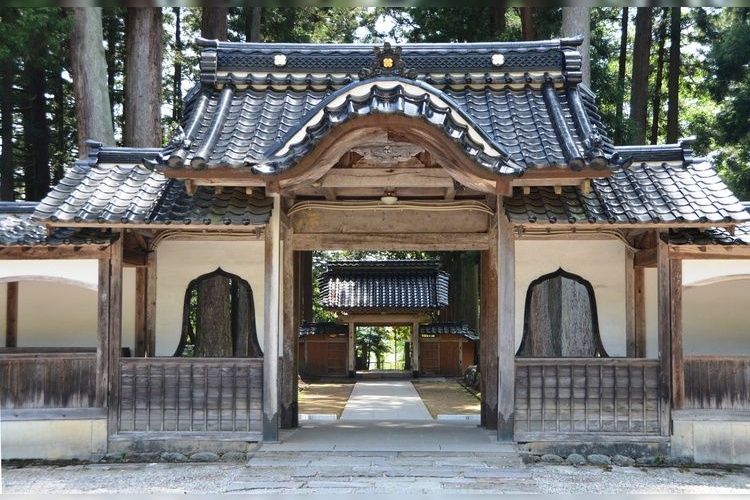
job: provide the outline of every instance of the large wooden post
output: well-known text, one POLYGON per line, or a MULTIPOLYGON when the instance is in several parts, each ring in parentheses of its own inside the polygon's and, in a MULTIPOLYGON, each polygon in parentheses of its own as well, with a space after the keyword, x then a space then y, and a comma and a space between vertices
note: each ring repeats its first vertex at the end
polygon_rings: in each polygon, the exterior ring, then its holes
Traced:
POLYGON ((514 440, 515 378, 515 237, 512 226, 506 216, 502 202, 502 197, 498 197, 496 216, 498 220, 497 236, 498 280, 498 393, 497 437, 499 441, 509 442, 514 440))
POLYGON ((297 299, 294 275, 295 259, 291 238, 292 230, 282 219, 281 227, 282 239, 281 238, 282 252, 281 266, 282 270, 283 326, 283 346, 281 352, 281 383, 280 428, 294 428, 298 426, 298 369, 297 365, 298 325, 295 321, 295 311, 297 299))
POLYGON ((270 195, 273 199, 273 211, 270 220, 265 229, 264 325, 263 399, 263 440, 269 442, 278 441, 279 416, 279 387, 278 380, 280 329, 280 252, 281 248, 280 233, 280 219, 281 213, 280 195, 276 193, 270 195))
POLYGON ((481 325, 479 345, 480 349, 479 359, 481 404, 480 409, 480 425, 491 430, 497 429, 498 401, 498 310, 498 259, 497 216, 489 231, 489 249, 481 252, 481 290, 480 301, 481 325))
POLYGON ((8 282, 6 290, 6 332, 5 347, 12 348, 17 346, 18 307, 19 291, 19 282, 8 282))
POLYGON ((657 243, 658 330, 659 346, 660 374, 659 387, 661 410, 661 427, 662 435, 671 435, 671 411, 674 406, 679 407, 684 399, 684 383, 682 347, 681 294, 682 283, 681 270, 681 261, 674 261, 670 260, 668 244, 665 240, 666 234, 658 234, 657 243))
POLYGON ((419 338, 420 340, 419 329, 420 323, 418 318, 415 318, 411 326, 411 334, 412 348, 411 363, 412 375, 414 378, 418 378, 420 374, 420 351, 419 338))
POLYGON ((347 346, 347 374, 349 378, 356 378, 356 347, 355 343, 356 337, 356 324, 351 320, 348 321, 347 346))
POLYGON ((97 368, 96 399, 96 407, 108 407, 108 435, 116 434, 119 425, 118 414, 120 395, 119 391, 122 309, 123 235, 120 231, 116 241, 111 244, 109 259, 99 259, 98 298, 98 329, 96 362, 97 368))
POLYGON ((135 330, 135 348, 134 357, 151 357, 155 356, 156 292, 156 252, 148 252, 146 256, 146 265, 137 267, 136 271, 135 330))

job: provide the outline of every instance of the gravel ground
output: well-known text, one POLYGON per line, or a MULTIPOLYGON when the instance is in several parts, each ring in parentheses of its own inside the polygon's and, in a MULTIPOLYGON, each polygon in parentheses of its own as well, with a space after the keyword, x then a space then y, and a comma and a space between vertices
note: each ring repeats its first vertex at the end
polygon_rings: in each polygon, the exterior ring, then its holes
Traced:
MULTIPOLYGON (((327 478, 328 488, 321 491, 321 481, 314 487, 311 479, 305 480, 286 471, 256 473, 253 478, 253 468, 241 463, 134 463, 110 464, 4 467, 2 471, 2 494, 71 494, 79 493, 122 494, 287 493, 305 494, 326 493, 378 493, 379 484, 383 485, 382 491, 390 492, 395 478, 360 477, 327 478), (252 481, 256 481, 251 492, 245 487, 252 481), (349 481, 349 489, 341 487, 343 481, 349 481)), ((538 464, 529 464, 522 467, 506 479, 506 485, 525 483, 522 493, 563 494, 579 495, 584 494, 750 494, 750 474, 747 469, 652 467, 609 467, 538 464)), ((432 478, 427 474, 423 477, 398 479, 403 485, 399 491, 404 494, 425 493, 494 493, 490 488, 483 492, 473 483, 471 491, 462 490, 459 478, 432 478)))

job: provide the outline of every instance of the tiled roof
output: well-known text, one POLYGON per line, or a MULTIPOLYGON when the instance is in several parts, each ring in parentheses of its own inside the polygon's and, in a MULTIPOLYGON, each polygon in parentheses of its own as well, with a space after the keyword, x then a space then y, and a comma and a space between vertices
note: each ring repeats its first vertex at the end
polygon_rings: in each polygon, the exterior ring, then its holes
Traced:
POLYGON ((320 276, 321 299, 323 307, 328 309, 358 311, 387 310, 426 310, 442 308, 448 306, 448 274, 439 270, 439 261, 406 261, 349 261, 329 262, 327 270, 320 276))
POLYGON ((67 228, 48 228, 43 224, 32 219, 31 215, 37 204, 36 202, 0 202, 0 246, 4 247, 11 246, 42 246, 104 244, 110 243, 113 238, 111 234, 98 229, 86 228, 75 229, 67 228))
POLYGON ((506 213, 512 222, 520 224, 539 223, 574 223, 578 222, 631 224, 638 223, 660 223, 680 225, 741 222, 750 220, 749 214, 707 161, 693 158, 689 148, 684 145, 620 147, 616 150, 622 157, 633 162, 629 168, 616 171, 608 178, 592 179, 589 193, 583 193, 579 187, 564 186, 558 196, 552 187, 533 187, 527 195, 519 188, 515 188, 513 196, 504 200, 506 213))
POLYGON ((165 152, 166 168, 250 168, 252 172, 273 175, 293 167, 332 127, 357 117, 375 114, 395 114, 418 118, 442 130, 447 137, 459 143, 480 166, 496 174, 518 174, 529 168, 555 166, 577 170, 586 167, 604 170, 613 166, 613 148, 598 114, 592 93, 580 83, 580 39, 533 42, 505 42, 470 44, 408 44, 401 46, 390 71, 374 65, 379 59, 372 45, 336 44, 321 45, 236 43, 201 40, 201 83, 187 95, 182 128, 165 152))
POLYGON ((304 321, 297 331, 300 337, 311 335, 348 334, 348 325, 339 324, 334 322, 310 322, 304 321))
POLYGON ((166 178, 163 173, 147 168, 156 153, 150 149, 102 148, 93 153, 89 160, 76 162, 60 182, 39 204, 34 213, 35 218, 58 223, 138 224, 209 225, 263 225, 269 221, 273 201, 265 196, 262 190, 256 189, 247 195, 245 188, 198 186, 193 194, 189 194, 184 181, 166 178))
POLYGON ((460 335, 470 340, 478 340, 479 336, 472 330, 468 327, 468 323, 464 322, 439 322, 441 323, 420 324, 419 331, 420 335, 434 335, 447 334, 460 335))

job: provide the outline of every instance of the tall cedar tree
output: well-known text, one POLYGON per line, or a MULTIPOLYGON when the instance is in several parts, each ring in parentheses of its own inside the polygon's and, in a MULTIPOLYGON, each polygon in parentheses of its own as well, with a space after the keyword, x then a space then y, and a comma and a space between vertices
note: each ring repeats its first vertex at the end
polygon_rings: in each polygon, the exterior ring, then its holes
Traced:
POLYGON ((76 118, 78 126, 78 146, 79 158, 85 158, 87 154, 86 140, 98 141, 108 145, 114 145, 114 133, 107 81, 107 69, 103 45, 102 16, 102 8, 87 8, 75 7, 68 10, 74 20, 71 35, 71 70, 75 99, 76 118))
POLYGON ((630 108, 630 119, 633 123, 634 133, 632 140, 632 144, 644 144, 647 125, 647 117, 649 86, 649 73, 653 18, 652 9, 647 7, 637 7, 635 39, 633 54, 633 63, 630 108))
POLYGON ((161 87, 162 43, 163 28, 161 8, 128 8, 126 25, 127 37, 126 47, 127 49, 126 64, 124 122, 123 141, 125 146, 146 147, 160 147, 162 142, 161 135, 161 87))

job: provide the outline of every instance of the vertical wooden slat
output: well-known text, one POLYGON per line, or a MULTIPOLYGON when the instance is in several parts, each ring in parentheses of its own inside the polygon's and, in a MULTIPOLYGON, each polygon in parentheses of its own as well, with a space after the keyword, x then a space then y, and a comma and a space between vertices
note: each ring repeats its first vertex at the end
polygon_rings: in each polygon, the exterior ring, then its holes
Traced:
POLYGON ((498 220, 497 231, 498 312, 498 337, 497 341, 498 361, 498 397, 497 436, 499 441, 509 442, 514 440, 514 410, 515 406, 514 395, 515 373, 515 236, 513 228, 505 214, 502 197, 498 196, 496 207, 496 216, 498 220))
POLYGON ((155 351, 156 325, 156 303, 157 299, 156 295, 157 287, 157 253, 154 251, 149 251, 146 257, 147 261, 146 272, 146 281, 145 320, 144 325, 145 329, 144 344, 145 350, 144 355, 148 357, 152 357, 156 355, 155 351))
POLYGON ((671 267, 669 258, 668 245, 664 238, 667 234, 658 234, 657 239, 657 279, 658 337, 660 367, 659 380, 659 394, 661 414, 660 419, 661 433, 666 436, 671 435, 670 423, 671 419, 672 363, 672 335, 671 331, 672 327, 671 320, 672 316, 671 297, 671 267))
MULTIPOLYGON (((412 322, 411 328, 412 350, 412 374, 414 377, 418 377, 421 369, 420 336, 419 333, 419 322, 416 320, 412 322)), ((438 353, 438 359, 440 359, 439 352, 438 353)), ((439 349, 439 342, 438 347, 439 349)))
MULTIPOLYGON (((349 378, 354 378, 356 375, 356 347, 355 343, 356 327, 353 321, 348 321, 347 344, 347 370, 349 378)), ((307 350, 307 344, 306 347, 307 350)))
POLYGON ((17 346, 18 311, 19 291, 19 282, 7 282, 6 299, 6 334, 5 347, 12 348, 17 346))

